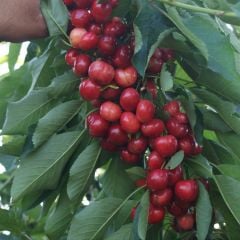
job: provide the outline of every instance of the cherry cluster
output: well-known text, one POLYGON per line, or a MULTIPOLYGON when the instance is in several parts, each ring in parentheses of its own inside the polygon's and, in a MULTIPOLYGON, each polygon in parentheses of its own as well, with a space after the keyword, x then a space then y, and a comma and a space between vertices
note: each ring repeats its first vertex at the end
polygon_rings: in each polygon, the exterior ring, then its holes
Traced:
POLYGON ((127 164, 140 164, 145 161, 147 168, 147 178, 143 182, 151 192, 149 215, 149 224, 160 223, 164 218, 166 210, 176 217, 177 227, 181 230, 189 230, 193 228, 195 219, 192 209, 198 195, 198 183, 194 180, 183 180, 183 171, 181 165, 172 170, 163 168, 169 160, 177 151, 182 150, 186 156, 199 154, 202 150, 195 140, 186 114, 181 109, 180 101, 170 101, 160 109, 151 101, 157 98, 158 89, 153 79, 161 72, 163 64, 173 60, 173 52, 169 49, 163 49, 157 48, 150 59, 147 69, 149 77, 146 81, 141 79, 131 61, 134 51, 134 36, 133 27, 118 17, 111 17, 113 9, 118 6, 118 0, 109 0, 101 3, 96 0, 63 0, 69 9, 71 22, 70 41, 72 48, 67 51, 65 58, 67 64, 71 66, 75 74, 81 78, 79 89, 80 96, 85 100, 91 102, 96 109, 88 115, 86 122, 90 135, 100 139, 102 148, 114 152, 120 152, 121 159, 127 164), (166 120, 157 117, 159 111, 167 116, 166 120), (151 99, 144 97, 146 92, 150 93, 151 99))

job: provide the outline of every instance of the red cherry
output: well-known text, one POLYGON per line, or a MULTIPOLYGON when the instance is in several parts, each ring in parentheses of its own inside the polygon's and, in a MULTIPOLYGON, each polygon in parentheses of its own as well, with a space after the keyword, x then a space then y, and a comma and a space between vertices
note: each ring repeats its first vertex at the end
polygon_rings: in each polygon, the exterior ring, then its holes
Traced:
POLYGON ((126 111, 135 111, 138 103, 139 103, 140 97, 139 93, 133 88, 126 88, 122 93, 120 97, 120 104, 122 108, 126 111))
POLYGON ((135 154, 131 153, 127 150, 122 150, 121 153, 121 159, 128 164, 137 164, 140 160, 140 155, 135 154))
POLYGON ((180 103, 177 101, 171 101, 169 102, 163 106, 163 110, 167 112, 170 116, 174 116, 178 113, 180 112, 180 103))
POLYGON ((162 49, 163 56, 162 57, 164 61, 166 61, 173 60, 174 56, 174 54, 172 50, 170 49, 162 49))
POLYGON ((87 75, 89 66, 90 66, 91 62, 92 62, 90 57, 88 55, 84 54, 81 54, 76 57, 73 69, 73 72, 78 76, 83 76, 87 75))
POLYGON ((150 205, 149 209, 148 222, 150 224, 156 224, 162 222, 165 216, 165 212, 164 208, 155 208, 154 206, 150 205))
POLYGON ((168 182, 168 186, 172 187, 173 186, 179 181, 183 179, 183 170, 181 166, 180 165, 174 169, 168 171, 168 177, 169 181, 168 182))
POLYGON ((75 28, 71 30, 70 34, 69 38, 70 36, 70 42, 73 48, 79 48, 79 43, 81 38, 82 40, 83 34, 84 36, 87 32, 86 29, 82 28, 75 28))
POLYGON ((112 143, 112 142, 107 139, 103 139, 101 142, 101 147, 105 150, 109 151, 110 152, 114 152, 118 151, 118 147, 112 143))
POLYGON ((189 129, 187 125, 186 124, 182 124, 178 122, 175 118, 170 118, 166 123, 166 127, 168 131, 168 133, 178 138, 181 138, 188 134, 189 129))
POLYGON ((135 207, 131 209, 131 212, 130 217, 132 221, 134 220, 136 213, 136 207, 135 207))
POLYGON ((158 93, 156 85, 153 80, 148 80, 146 83, 146 87, 147 91, 151 94, 152 98, 155 99, 157 98, 157 91, 158 93))
POLYGON ((93 107, 98 108, 101 106, 102 102, 100 99, 93 99, 95 100, 91 100, 90 102, 93 107))
POLYGON ((140 128, 140 124, 135 115, 131 112, 123 112, 120 119, 120 124, 123 130, 127 132, 128 133, 133 134, 138 132, 140 128))
POLYGON ((147 165, 149 170, 160 169, 165 161, 165 159, 160 156, 158 152, 154 151, 152 151, 149 156, 148 158, 147 165))
POLYGON ((108 88, 103 91, 102 90, 101 97, 104 98, 106 100, 116 100, 121 93, 121 89, 119 88, 115 89, 115 88, 108 87, 110 88, 108 88))
POLYGON ((177 218, 177 226, 180 231, 189 231, 193 229, 194 227, 195 222, 195 218, 194 214, 190 213, 187 214, 183 216, 181 216, 177 218))
POLYGON ((137 80, 137 72, 135 68, 131 66, 132 67, 130 67, 123 69, 116 69, 115 74, 115 80, 118 85, 125 88, 128 87, 132 86, 137 80))
POLYGON ((71 17, 70 15, 71 21, 73 26, 77 27, 84 28, 92 21, 92 17, 90 13, 87 10, 83 9, 76 9, 71 12, 71 17))
POLYGON ((209 191, 210 191, 210 185, 208 179, 201 178, 198 180, 200 180, 203 185, 204 185, 206 190, 209 191))
POLYGON ((198 195, 198 185, 196 181, 191 179, 189 180, 182 180, 176 183, 175 188, 175 194, 178 199, 184 202, 193 202, 197 199, 198 195))
POLYGON ((201 154, 203 149, 202 146, 201 146, 197 143, 195 141, 194 147, 192 153, 192 155, 195 155, 193 156, 201 154))
POLYGON ((137 107, 136 111, 136 115, 139 121, 143 123, 147 123, 151 121, 153 119, 155 112, 155 105, 150 101, 145 99, 141 99, 138 104, 137 107))
POLYGON ((88 127, 89 131, 89 134, 94 137, 103 137, 105 136, 107 132, 109 127, 109 123, 104 119, 101 117, 99 113, 91 113, 87 118, 88 127))
POLYGON ((165 127, 163 121, 159 119, 153 119, 147 123, 143 124, 141 128, 142 134, 147 137, 154 138, 161 136, 161 135, 163 132, 165 127))
POLYGON ((114 144, 115 145, 119 146, 123 146, 123 145, 127 144, 128 140, 128 135, 123 130, 119 124, 115 124, 111 126, 110 127, 108 131, 108 141, 114 144))
POLYGON ((177 112, 174 116, 174 117, 179 123, 186 124, 189 122, 188 119, 188 117, 186 113, 179 112, 178 114, 177 112))
POLYGON ((176 138, 174 136, 170 135, 165 135, 167 136, 162 136, 155 139, 154 144, 154 148, 161 156, 165 157, 169 157, 173 155, 177 150, 178 143, 176 138))
POLYGON ((113 8, 118 6, 119 2, 119 0, 109 0, 109 2, 113 8))
POLYGON ((78 7, 84 9, 82 8, 86 8, 90 7, 93 1, 94 0, 73 0, 78 7))
POLYGON ((65 56, 65 60, 68 65, 73 66, 77 56, 78 56, 78 51, 74 49, 69 49, 66 54, 65 56))
POLYGON ((171 202, 173 197, 173 193, 171 189, 170 188, 166 188, 166 189, 152 193, 151 196, 151 202, 155 207, 160 208, 158 207, 163 207, 169 205, 171 202))
POLYGON ((115 38, 111 36, 103 35, 100 39, 98 45, 98 49, 101 54, 104 55, 110 56, 111 55, 115 52, 116 44, 116 40, 115 38))
POLYGON ((68 6, 72 4, 73 4, 73 0, 63 0, 64 4, 68 6))
POLYGON ((147 69, 149 73, 154 74, 160 73, 164 62, 163 61, 162 59, 152 58, 154 57, 150 58, 149 64, 147 69))
POLYGON ((131 64, 132 51, 131 50, 129 46, 130 45, 122 45, 117 48, 113 57, 113 62, 115 66, 122 69, 130 66, 131 64))
POLYGON ((183 208, 180 207, 176 202, 172 202, 172 203, 168 208, 168 212, 174 216, 176 217, 181 216, 187 213, 187 209, 183 208))
POLYGON ((105 25, 104 30, 104 34, 107 35, 115 37, 119 37, 123 35, 126 30, 126 25, 122 22, 120 18, 116 17, 114 17, 111 22, 110 22, 106 24, 105 25))
POLYGON ((163 55, 162 49, 158 48, 154 51, 154 55, 153 53, 152 57, 158 59, 162 59, 163 55))
POLYGON ((187 135, 182 138, 178 140, 178 145, 179 149, 184 151, 184 154, 188 156, 192 154, 195 146, 194 140, 192 136, 191 135, 187 135))
POLYGON ((97 2, 99 1, 95 0, 94 1, 91 8, 91 12, 94 18, 97 23, 102 23, 107 21, 111 15, 112 11, 112 7, 111 4, 107 3, 99 3, 97 2))
POLYGON ((91 23, 93 24, 90 24, 88 28, 88 32, 92 32, 96 34, 96 35, 100 35, 102 32, 102 30, 101 25, 95 23, 91 23))
POLYGON ((114 77, 115 73, 114 68, 109 64, 105 62, 100 60, 97 60, 93 62, 89 67, 88 73, 90 78, 94 79, 98 84, 102 85, 106 85, 110 84, 114 77))
POLYGON ((146 179, 144 178, 140 179, 139 179, 135 181, 135 185, 138 187, 142 187, 146 185, 146 179))
POLYGON ((151 190, 153 191, 162 190, 166 188, 167 188, 168 182, 168 171, 164 169, 156 169, 149 172, 147 178, 147 187, 151 190))
POLYGON ((86 32, 86 33, 82 35, 83 36, 79 39, 78 48, 80 48, 82 50, 86 51, 96 48, 98 44, 99 39, 97 35, 95 33, 91 32, 86 32))
POLYGON ((119 120, 122 112, 120 106, 110 101, 105 101, 100 107, 100 113, 101 117, 108 121, 113 122, 119 120))
POLYGON ((79 87, 79 91, 81 96, 86 100, 89 101, 99 98, 100 94, 100 90, 101 90, 100 86, 93 82, 92 80, 88 79, 83 81, 82 81, 79 87))
POLYGON ((131 139, 128 144, 128 151, 135 154, 140 154, 144 152, 146 150, 147 146, 147 142, 145 138, 141 137, 133 139, 131 139))

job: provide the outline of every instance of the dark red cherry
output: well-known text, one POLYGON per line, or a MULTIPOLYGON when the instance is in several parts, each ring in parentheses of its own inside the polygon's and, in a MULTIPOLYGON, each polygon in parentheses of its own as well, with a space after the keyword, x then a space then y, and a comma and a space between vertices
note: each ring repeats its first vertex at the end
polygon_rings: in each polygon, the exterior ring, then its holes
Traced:
POLYGON ((121 153, 121 159, 128 164, 137 164, 140 160, 140 155, 131 153, 127 150, 122 150, 121 153))
POLYGON ((174 136, 170 135, 165 135, 167 136, 162 136, 155 139, 154 142, 154 148, 161 156, 165 157, 169 157, 173 155, 177 150, 178 144, 177 140, 174 136))
POLYGON ((123 132, 123 130, 119 124, 113 124, 113 125, 109 127, 108 134, 108 141, 114 144, 115 145, 119 146, 123 146, 123 145, 127 144, 128 140, 128 136, 124 130, 123 132))
POLYGON ((140 137, 138 138, 134 138, 129 141, 128 146, 128 151, 135 154, 140 154, 144 152, 146 150, 147 146, 147 141, 144 137, 140 137))
POLYGON ((139 95, 138 91, 133 88, 126 88, 122 93, 120 97, 120 104, 122 108, 126 111, 135 111, 140 99, 140 95, 139 95))
POLYGON ((167 188, 168 182, 168 171, 164 169, 156 169, 149 172, 148 171, 147 180, 147 187, 151 190, 153 191, 162 190, 166 188, 167 188))
POLYGON ((99 98, 100 94, 100 90, 101 90, 100 86, 98 85, 90 79, 85 79, 87 80, 82 81, 79 87, 79 91, 81 96, 86 100, 89 101, 99 98))
POLYGON ((162 157, 161 157, 159 153, 155 151, 152 151, 149 156, 148 158, 147 165, 149 170, 160 169, 161 169, 162 166, 165 161, 166 160, 162 157))

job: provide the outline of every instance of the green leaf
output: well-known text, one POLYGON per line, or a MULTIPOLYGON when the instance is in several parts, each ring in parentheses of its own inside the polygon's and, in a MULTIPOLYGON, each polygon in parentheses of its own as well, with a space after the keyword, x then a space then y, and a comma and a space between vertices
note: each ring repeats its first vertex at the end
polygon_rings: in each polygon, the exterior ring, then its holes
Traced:
POLYGON ((239 225, 240 223, 240 208, 239 204, 240 198, 239 191, 240 193, 240 181, 238 181, 230 177, 222 175, 218 175, 214 177, 214 180, 218 188, 220 193, 229 209, 234 217, 238 223, 239 225))
POLYGON ((196 206, 196 214, 197 232, 197 236, 198 240, 205 240, 208 234, 210 225, 211 223, 213 210, 212 207, 208 193, 204 185, 200 182, 198 182, 199 188, 199 194, 196 206))
POLYGON ((224 175, 227 176, 231 177, 239 181, 240 181, 240 166, 235 164, 236 165, 229 164, 225 163, 227 164, 223 164, 217 165, 218 170, 224 175))
POLYGON ((16 171, 12 187, 11 192, 14 202, 15 201, 27 194, 38 191, 42 190, 53 189, 55 188, 61 176, 62 171, 68 160, 78 145, 82 135, 82 133, 76 132, 69 132, 52 136, 48 142, 41 147, 36 151, 31 153, 23 159, 22 158, 20 166, 16 171))
POLYGON ((168 169, 174 169, 183 161, 184 157, 184 153, 181 149, 181 151, 179 151, 173 155, 166 165, 165 168, 168 169))
POLYGON ((131 8, 131 2, 133 1, 129 0, 121 0, 116 8, 113 9, 112 15, 114 16, 121 17, 125 17, 128 13, 131 8))
POLYGON ((80 108, 81 105, 79 101, 75 100, 71 101, 69 101, 61 104, 57 106, 50 111, 42 118, 40 120, 37 126, 32 139, 34 146, 37 147, 39 146, 47 140, 48 140, 50 136, 54 134, 57 131, 62 128, 79 112, 80 108))
POLYGON ((153 6, 146 0, 138 1, 138 13, 136 18, 134 22, 135 42, 136 46, 135 47, 135 53, 132 60, 133 64, 137 68, 138 72, 141 76, 144 76, 148 62, 155 49, 157 48, 164 36, 168 34, 171 31, 166 24, 166 20, 164 16, 153 6))
POLYGON ((22 44, 18 43, 11 43, 9 47, 8 60, 8 64, 9 70, 11 73, 14 69, 14 68, 19 56, 22 44))
POLYGON ((67 30, 68 24, 68 11, 66 7, 63 2, 63 1, 56 2, 55 0, 41 0, 41 8, 43 15, 45 18, 50 36, 59 35, 63 34, 64 31, 64 34, 67 30))
POLYGON ((95 168, 101 152, 101 148, 97 142, 93 142, 91 145, 87 146, 87 148, 82 152, 81 153, 75 161, 70 170, 70 174, 67 186, 67 191, 68 195, 71 200, 76 199, 78 199, 86 189, 94 173, 95 168))
POLYGON ((172 74, 168 71, 167 66, 168 65, 164 64, 162 69, 161 72, 160 77, 160 81, 161 87, 164 92, 167 91, 171 90, 173 87, 173 78, 172 74))
POLYGON ((132 240, 132 223, 129 224, 125 225, 124 225, 117 231, 109 236, 109 237, 106 238, 106 240, 120 240, 124 239, 125 240, 132 240))

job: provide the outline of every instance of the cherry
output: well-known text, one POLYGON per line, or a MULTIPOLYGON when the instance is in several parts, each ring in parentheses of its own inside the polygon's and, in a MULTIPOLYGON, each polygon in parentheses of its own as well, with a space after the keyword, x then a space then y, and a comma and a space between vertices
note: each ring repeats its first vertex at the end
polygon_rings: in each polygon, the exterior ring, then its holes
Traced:
POLYGON ((142 187, 146 185, 146 179, 144 178, 140 178, 142 179, 139 179, 135 181, 135 185, 138 187, 142 187))
POLYGON ((147 123, 142 124, 141 130, 143 135, 147 137, 153 138, 161 136, 162 132, 163 134, 164 128, 164 124, 162 120, 158 119, 153 119, 147 123))
POLYGON ((94 23, 93 23, 89 25, 88 30, 90 32, 92 32, 96 34, 96 35, 100 35, 102 32, 102 30, 101 25, 94 23))
POLYGON ((95 48, 96 48, 98 44, 99 39, 97 35, 95 33, 91 32, 85 32, 87 33, 83 34, 79 40, 78 44, 78 48, 81 48, 79 49, 87 51, 95 48))
POLYGON ((204 185, 206 190, 209 191, 210 189, 210 185, 208 179, 201 178, 198 180, 200 180, 203 185, 204 185))
POLYGON ((171 202, 173 197, 173 193, 171 189, 170 188, 166 188, 166 189, 152 193, 151 196, 151 202, 155 207, 160 208, 158 207, 163 207, 169 205, 171 202))
POLYGON ((73 0, 63 0, 64 4, 68 6, 72 4, 73 4, 73 0))
POLYGON ((179 149, 184 151, 184 154, 188 156, 192 154, 194 149, 195 144, 192 136, 191 135, 187 135, 182 138, 178 140, 178 145, 179 149))
POLYGON ((182 180, 176 183, 175 188, 175 194, 178 199, 184 202, 193 202, 197 199, 198 195, 198 185, 196 181, 192 179, 188 180, 182 180))
POLYGON ((167 136, 162 136, 155 139, 154 144, 154 148, 161 156, 165 157, 169 157, 173 155, 177 150, 178 143, 175 137, 171 135, 165 135, 167 136))
POLYGON ((110 127, 108 131, 108 138, 107 138, 109 142, 113 143, 115 145, 119 146, 123 146, 123 145, 127 144, 128 140, 128 135, 123 130, 119 124, 115 124, 111 126, 110 127))
POLYGON ((86 8, 90 7, 93 1, 94 0, 73 0, 76 4, 78 7, 84 9, 82 8, 86 8))
POLYGON ((123 112, 120 119, 120 124, 123 130, 127 132, 128 133, 136 133, 138 132, 140 128, 140 124, 136 116, 131 112, 123 112))
POLYGON ((92 61, 91 62, 91 58, 88 55, 84 54, 80 54, 76 57, 73 69, 73 72, 78 76, 84 76, 88 73, 88 69, 92 61))
POLYGON ((164 169, 157 169, 150 171, 147 176, 147 187, 151 190, 153 191, 162 190, 166 188, 167 188, 168 182, 168 171, 164 169))
POLYGON ((68 65, 73 66, 77 56, 78 56, 78 51, 76 49, 72 49, 72 48, 68 50, 65 56, 65 60, 68 65))
POLYGON ((123 69, 116 69, 115 74, 115 80, 118 85, 125 88, 128 87, 132 86, 137 80, 137 72, 135 68, 131 66, 132 67, 130 67, 123 69))
POLYGON ((130 217, 132 221, 134 220, 136 213, 136 207, 135 207, 131 209, 130 217))
POLYGON ((98 108, 101 106, 102 102, 100 99, 93 99, 95 100, 91 100, 90 102, 93 107, 98 108))
POLYGON ((113 80, 115 73, 114 68, 109 64, 105 62, 100 60, 97 60, 93 62, 89 67, 88 73, 90 78, 94 79, 98 84, 103 85, 108 85, 113 80))
POLYGON ((100 86, 95 83, 91 80, 89 79, 85 79, 87 80, 82 81, 79 87, 79 91, 81 96, 86 100, 89 101, 99 98, 100 94, 100 90, 101 90, 100 86))
POLYGON ((110 87, 108 88, 103 91, 102 90, 101 97, 104 98, 106 100, 116 100, 121 93, 121 89, 119 88, 112 88, 110 87))
POLYGON ((174 216, 176 217, 181 216, 187 213, 187 209, 183 208, 180 207, 176 202, 172 202, 172 203, 168 208, 168 212, 174 216))
POLYGON ((162 59, 163 55, 162 49, 158 48, 154 51, 154 55, 153 53, 152 58, 161 59, 162 59))
POLYGON ((122 108, 126 111, 135 111, 138 103, 140 99, 140 96, 138 92, 133 88, 126 88, 122 93, 120 97, 120 104, 122 108))
POLYGON ((143 123, 147 123, 151 121, 153 119, 155 112, 155 105, 150 101, 145 99, 141 99, 138 104, 137 107, 136 111, 136 115, 139 121, 143 123))
POLYGON ((109 0, 109 2, 113 8, 118 6, 119 2, 119 0, 109 0))
POLYGON ((179 181, 183 179, 183 170, 181 166, 179 164, 179 166, 173 169, 168 171, 168 186, 172 187, 173 186, 179 181))
POLYGON ((122 150, 121 153, 121 159, 125 162, 129 164, 137 164, 140 160, 140 155, 131 153, 127 150, 122 150))
POLYGON ((111 36, 103 35, 100 39, 98 45, 98 49, 101 54, 104 55, 110 56, 111 55, 115 52, 116 44, 116 40, 115 38, 111 36))
POLYGON ((125 68, 130 66, 131 64, 131 60, 132 52, 129 46, 130 45, 123 45, 121 46, 117 47, 115 53, 113 57, 113 62, 116 67, 121 68, 125 68))
POLYGON ((147 69, 149 73, 154 74, 160 73, 164 62, 163 61, 162 59, 152 58, 154 57, 150 58, 149 64, 147 69))
POLYGON ((201 154, 203 149, 202 146, 201 146, 197 143, 195 142, 192 153, 192 155, 196 155, 201 154))
POLYGON ((195 218, 194 214, 190 213, 187 213, 186 215, 178 217, 177 220, 177 226, 180 231, 189 231, 193 229, 194 227, 195 222, 195 218))
POLYGON ((83 9, 77 9, 72 11, 70 16, 71 20, 73 26, 83 28, 87 27, 88 24, 92 21, 92 17, 90 13, 87 10, 83 9))
POLYGON ((155 99, 157 98, 157 91, 158 93, 156 85, 153 80, 148 80, 146 83, 146 87, 147 91, 151 94, 152 98, 155 99))
POLYGON ((119 120, 122 112, 120 106, 110 101, 105 101, 100 107, 100 113, 101 117, 108 121, 113 122, 119 120))
POLYGON ((119 37, 123 35, 126 29, 126 25, 122 22, 120 18, 116 17, 114 17, 109 23, 105 24, 104 30, 104 34, 107 35, 115 37, 119 37))
POLYGON ((188 117, 186 113, 179 112, 178 114, 177 112, 174 116, 174 117, 179 123, 183 124, 187 124, 188 122, 188 117))
POLYGON ((79 44, 80 40, 87 31, 85 30, 87 29, 81 28, 75 28, 71 30, 70 34, 69 38, 70 36, 70 42, 73 48, 79 48, 79 44))
POLYGON ((97 23, 101 23, 106 22, 109 18, 112 12, 112 8, 111 4, 107 3, 99 3, 97 2, 99 1, 95 0, 94 1, 91 8, 91 12, 94 18, 97 23))
POLYGON ((154 151, 152 151, 149 156, 148 158, 147 165, 149 170, 160 169, 162 166, 165 160, 163 160, 165 159, 161 157, 158 152, 154 151))
POLYGON ((166 123, 166 127, 168 131, 168 133, 178 138, 181 138, 188 134, 189 129, 187 125, 185 124, 180 123, 174 118, 170 118, 166 123))
POLYGON ((178 113, 180 112, 180 103, 177 101, 171 101, 169 102, 163 106, 163 110, 167 112, 170 116, 174 116, 178 113))
POLYGON ((109 125, 108 121, 107 121, 101 117, 99 113, 93 112, 95 113, 91 113, 87 118, 88 127, 89 131, 89 134, 94 137, 104 137, 108 131, 109 125))
POLYGON ((148 222, 150 224, 156 224, 161 222, 161 220, 162 222, 165 216, 165 212, 164 208, 155 208, 154 206, 150 205, 149 209, 148 222))
POLYGON ((140 138, 135 138, 130 140, 128 144, 128 148, 127 146, 129 152, 136 154, 140 154, 144 152, 146 150, 147 146, 147 142, 145 138, 143 137, 138 137, 140 138))
POLYGON ((112 142, 107 139, 102 139, 101 143, 101 147, 105 150, 109 151, 110 152, 114 152, 118 151, 118 147, 112 143, 112 142))
POLYGON ((163 56, 162 57, 164 61, 168 61, 173 59, 174 58, 174 54, 172 50, 170 49, 162 49, 163 56))

